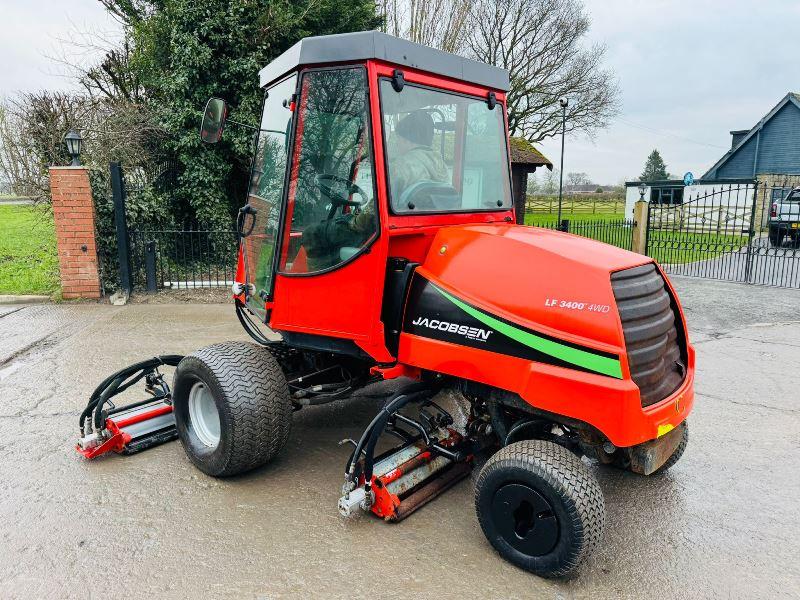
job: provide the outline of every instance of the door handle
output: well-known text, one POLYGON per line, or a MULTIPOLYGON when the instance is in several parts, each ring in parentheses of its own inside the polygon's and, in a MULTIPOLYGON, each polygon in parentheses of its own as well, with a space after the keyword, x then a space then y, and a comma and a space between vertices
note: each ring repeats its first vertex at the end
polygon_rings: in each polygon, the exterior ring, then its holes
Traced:
POLYGON ((237 230, 240 238, 246 238, 251 234, 254 228, 258 210, 249 203, 241 207, 237 219, 237 230), (244 232, 244 226, 248 214, 252 216, 248 229, 244 232))

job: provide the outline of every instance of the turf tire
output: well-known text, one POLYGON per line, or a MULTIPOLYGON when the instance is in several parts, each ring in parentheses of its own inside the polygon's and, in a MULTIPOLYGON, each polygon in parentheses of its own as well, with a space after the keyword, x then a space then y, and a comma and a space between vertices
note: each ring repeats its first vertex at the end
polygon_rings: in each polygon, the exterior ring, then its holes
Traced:
MULTIPOLYGON (((488 540, 503 558, 527 571, 546 577, 567 577, 592 553, 599 543, 605 523, 605 506, 601 488, 579 457, 560 445, 543 440, 525 440, 506 446, 489 459, 478 476, 475 493, 476 512, 482 529, 488 540), (502 532, 504 528, 498 521, 511 513, 493 510, 494 499, 508 484, 521 485, 534 490, 550 505, 558 525, 553 548, 541 555, 528 554, 514 547, 502 532)), ((529 531, 536 531, 536 525, 529 531)))
POLYGON ((235 341, 216 344, 200 349, 182 359, 176 370, 173 389, 173 399, 178 435, 189 458, 202 472, 215 477, 224 477, 239 474, 266 464, 281 450, 289 436, 292 418, 292 407, 285 377, 279 364, 266 348, 251 343, 235 341), (189 414, 188 400, 191 387, 201 380, 212 393, 220 417, 220 439, 216 448, 210 448, 202 443, 194 432, 189 414))

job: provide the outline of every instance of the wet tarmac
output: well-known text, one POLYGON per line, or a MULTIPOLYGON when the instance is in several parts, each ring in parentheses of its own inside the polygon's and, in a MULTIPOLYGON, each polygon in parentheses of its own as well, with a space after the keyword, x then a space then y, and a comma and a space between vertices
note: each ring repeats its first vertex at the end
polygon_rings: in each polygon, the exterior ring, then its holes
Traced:
POLYGON ((509 565, 494 553, 478 527, 468 479, 397 526, 368 517, 345 522, 336 511, 346 450, 337 441, 358 435, 374 413, 378 399, 361 396, 296 413, 288 447, 278 459, 259 471, 228 480, 209 479, 190 464, 177 441, 137 455, 86 462, 74 452, 78 416, 94 386, 112 370, 157 353, 186 353, 203 345, 227 339, 245 339, 230 305, 131 305, 124 307, 90 304, 0 308, 0 598, 379 598, 800 598, 800 411, 800 292, 675 277, 698 353, 697 400, 691 419, 691 440, 684 458, 664 477, 646 478, 591 464, 605 493, 608 516, 604 543, 570 581, 545 581, 509 565))

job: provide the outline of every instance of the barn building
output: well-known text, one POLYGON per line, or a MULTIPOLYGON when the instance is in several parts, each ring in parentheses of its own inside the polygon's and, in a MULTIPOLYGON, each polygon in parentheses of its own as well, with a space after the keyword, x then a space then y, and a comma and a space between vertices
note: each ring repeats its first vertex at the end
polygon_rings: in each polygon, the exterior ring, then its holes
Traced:
MULTIPOLYGON (((693 186, 686 188, 681 180, 646 182, 645 200, 663 204, 683 204, 684 198, 701 196, 709 190, 730 184, 744 184, 756 180, 766 186, 773 200, 800 184, 800 94, 789 93, 751 128, 731 131, 731 148, 699 179, 695 180, 693 186)), ((626 213, 631 214, 634 203, 640 198, 639 181, 626 183, 626 213)))

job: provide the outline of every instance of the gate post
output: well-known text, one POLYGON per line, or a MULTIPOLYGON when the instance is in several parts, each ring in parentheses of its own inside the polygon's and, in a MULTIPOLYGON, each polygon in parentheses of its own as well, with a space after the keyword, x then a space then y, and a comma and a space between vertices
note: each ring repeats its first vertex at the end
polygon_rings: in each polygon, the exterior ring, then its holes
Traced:
POLYGON ((632 229, 632 240, 631 247, 632 251, 638 253, 646 255, 647 251, 648 215, 648 202, 641 200, 637 200, 634 206, 634 221, 632 229))
POLYGON ((147 292, 157 292, 156 269, 156 242, 153 240, 146 242, 145 248, 145 261, 146 283, 147 292))
MULTIPOLYGON (((753 259, 753 241, 755 233, 755 223, 758 195, 759 182, 756 180, 753 185, 753 193, 751 210, 748 233, 746 261, 744 276, 744 283, 750 283, 752 275, 753 259)), ((764 195, 766 198, 766 183, 765 185, 764 195)))
POLYGON ((94 206, 90 180, 87 168, 80 166, 51 167, 49 171, 53 211, 63 299, 84 298, 96 299, 101 297, 101 288, 96 243, 94 206))
POLYGON ((121 165, 117 162, 111 162, 110 167, 115 219, 121 287, 124 292, 130 295, 132 288, 131 284, 130 247, 125 209, 125 196, 124 183, 121 165))

